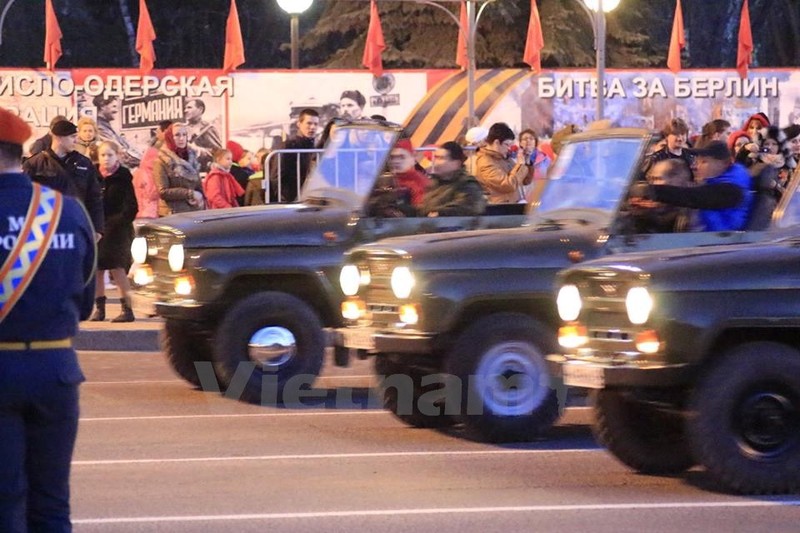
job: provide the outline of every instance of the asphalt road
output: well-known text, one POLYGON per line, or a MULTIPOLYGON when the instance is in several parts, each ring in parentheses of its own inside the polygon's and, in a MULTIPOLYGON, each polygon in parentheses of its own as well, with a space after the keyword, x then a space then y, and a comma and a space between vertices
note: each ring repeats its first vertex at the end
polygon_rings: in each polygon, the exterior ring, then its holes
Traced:
POLYGON ((308 408, 290 409, 247 405, 213 394, 194 390, 171 373, 159 353, 81 352, 81 361, 88 380, 82 387, 82 417, 72 471, 73 521, 77 532, 123 532, 378 531, 495 532, 581 531, 604 532, 639 531, 746 531, 797 532, 800 528, 800 496, 769 498, 740 497, 715 492, 700 469, 678 478, 640 476, 629 471, 594 444, 589 428, 591 414, 588 408, 570 408, 547 441, 501 446, 472 442, 458 434, 408 428, 380 408, 370 406, 371 367, 362 361, 347 369, 329 368, 318 384, 331 401, 308 408), (333 406, 336 395, 347 405, 333 406))

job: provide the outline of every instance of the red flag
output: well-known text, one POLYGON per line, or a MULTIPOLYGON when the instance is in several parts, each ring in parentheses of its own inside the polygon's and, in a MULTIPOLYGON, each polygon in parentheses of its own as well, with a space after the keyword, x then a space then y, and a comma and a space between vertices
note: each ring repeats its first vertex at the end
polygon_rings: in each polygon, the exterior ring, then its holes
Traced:
POLYGON ((362 62, 363 66, 371 70, 374 76, 381 76, 383 73, 382 59, 381 55, 386 47, 383 34, 377 6, 375 0, 371 0, 369 25, 363 57, 362 62))
POLYGON ((753 44, 748 4, 748 0, 744 0, 741 14, 738 38, 738 48, 736 68, 741 78, 747 78, 748 72, 748 67, 752 61, 753 44))
POLYGON ((139 15, 136 38, 136 43, 135 47, 140 56, 140 71, 144 73, 150 72, 153 68, 156 58, 153 42, 156 38, 156 36, 146 4, 144 0, 139 0, 139 15))
POLYGON ((46 0, 45 13, 46 28, 45 33, 44 60, 48 69, 54 69, 56 64, 62 53, 61 41, 62 35, 52 4, 52 0, 46 0))
POLYGON ((676 8, 670 42, 667 63, 668 68, 674 73, 678 73, 681 69, 681 51, 685 46, 684 25, 680 0, 676 0, 676 8))
POLYGON ((239 18, 235 0, 231 0, 231 5, 226 25, 225 42, 225 46, 223 68, 226 71, 234 70, 245 62, 244 47, 239 18))
POLYGON ((461 0, 460 15, 460 20, 458 37, 456 63, 463 69, 467 69, 469 64, 468 55, 468 51, 466 31, 468 28, 468 20, 466 6, 466 2, 461 0))
POLYGON ((527 36, 526 44, 523 57, 523 61, 531 66, 533 73, 541 73, 541 52, 544 46, 544 40, 541 26, 541 22, 537 5, 536 0, 531 0, 531 11, 527 36))

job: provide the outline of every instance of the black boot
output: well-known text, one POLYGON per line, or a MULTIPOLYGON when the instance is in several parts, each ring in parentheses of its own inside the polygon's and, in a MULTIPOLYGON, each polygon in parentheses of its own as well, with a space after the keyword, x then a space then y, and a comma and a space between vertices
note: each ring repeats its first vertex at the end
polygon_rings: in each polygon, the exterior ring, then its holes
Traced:
POLYGON ((90 319, 90 321, 104 321, 106 316, 105 310, 105 306, 107 298, 104 296, 95 298, 95 305, 96 309, 90 319))
POLYGON ((118 316, 111 320, 111 322, 133 322, 135 319, 129 298, 121 298, 120 300, 122 311, 118 316))

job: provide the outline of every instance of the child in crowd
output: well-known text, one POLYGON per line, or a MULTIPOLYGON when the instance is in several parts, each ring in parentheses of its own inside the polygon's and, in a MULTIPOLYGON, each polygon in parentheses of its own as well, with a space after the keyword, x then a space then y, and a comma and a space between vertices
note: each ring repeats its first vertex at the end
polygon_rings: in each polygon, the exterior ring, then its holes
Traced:
POLYGON ((213 152, 213 162, 211 166, 211 170, 203 183, 203 189, 209 209, 214 209, 235 207, 239 206, 238 198, 244 196, 244 190, 239 184, 230 172, 233 161, 231 151, 226 149, 218 149, 213 152))

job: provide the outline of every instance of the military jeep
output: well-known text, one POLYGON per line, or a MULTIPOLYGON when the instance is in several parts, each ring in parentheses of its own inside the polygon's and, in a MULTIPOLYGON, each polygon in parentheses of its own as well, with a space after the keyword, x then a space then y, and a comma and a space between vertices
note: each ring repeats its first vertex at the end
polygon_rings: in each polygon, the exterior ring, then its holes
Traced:
POLYGON ((797 304, 800 293, 800 241, 797 237, 800 207, 792 201, 778 223, 794 236, 771 242, 732 247, 682 249, 661 253, 629 254, 593 261, 559 274, 557 286, 558 310, 564 322, 559 335, 562 353, 547 357, 554 374, 563 375, 564 384, 594 390, 595 434, 614 456, 631 468, 647 474, 677 474, 697 464, 704 466, 714 481, 729 491, 758 494, 800 491, 800 309, 797 304))
POLYGON ((388 219, 382 209, 398 210, 388 201, 384 165, 392 146, 401 134, 401 127, 372 121, 338 122, 316 165, 303 186, 299 203, 193 212, 166 217, 141 226, 132 246, 141 298, 152 301, 157 314, 165 319, 162 335, 163 351, 174 370, 192 385, 227 390, 236 376, 240 400, 261 402, 265 376, 278 388, 266 397, 280 399, 286 383, 293 378, 309 385, 320 371, 327 342, 326 329, 344 325, 339 312, 342 296, 337 283, 345 250, 358 244, 404 234, 519 226, 526 219, 517 206, 496 215, 439 219, 408 216, 388 219), (214 371, 198 374, 198 368, 210 369, 214 371))
MULTIPOLYGON (((646 130, 612 129, 576 135, 564 146, 523 228, 393 238, 349 251, 340 279, 344 294, 343 315, 349 326, 339 331, 339 345, 375 357, 378 374, 410 376, 411 387, 384 386, 384 404, 406 423, 422 427, 439 427, 462 423, 475 438, 494 441, 525 440, 537 437, 550 427, 559 414, 558 393, 566 393, 547 371, 545 355, 556 351, 559 321, 551 291, 557 272, 582 260, 629 251, 743 243, 763 239, 766 231, 691 232, 634 234, 634 210, 629 208, 628 191, 637 180, 650 136, 646 130)), ((791 190, 783 197, 784 206, 792 197, 791 190)), ((782 207, 774 215, 778 221, 785 211, 782 207)))

